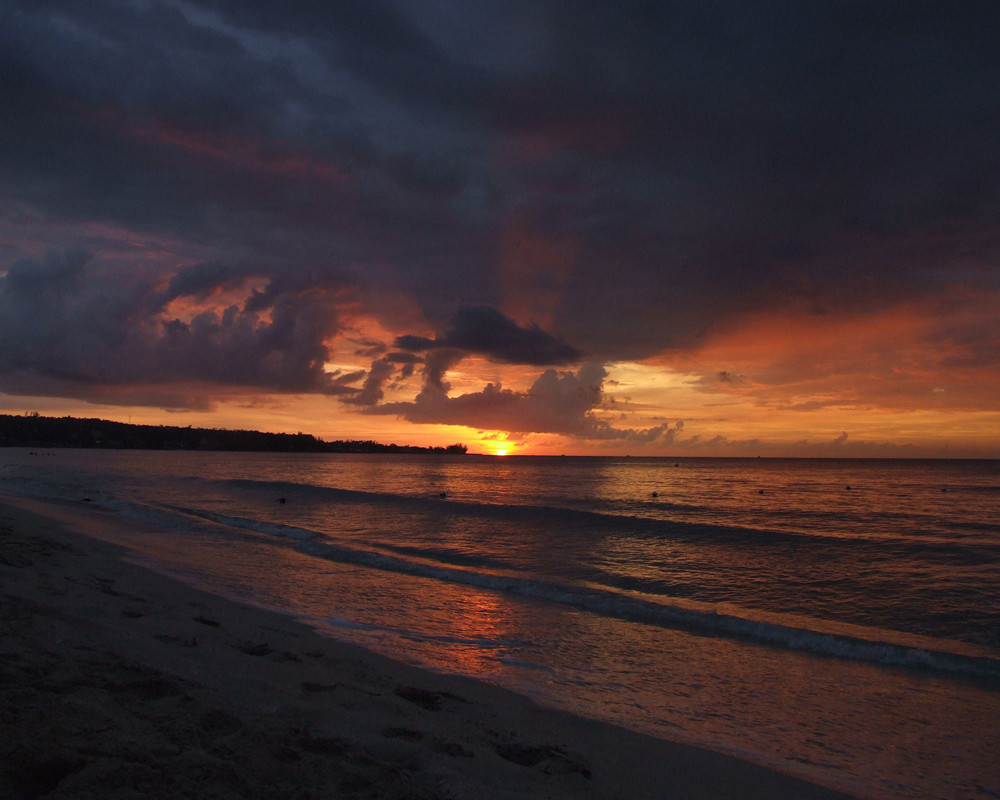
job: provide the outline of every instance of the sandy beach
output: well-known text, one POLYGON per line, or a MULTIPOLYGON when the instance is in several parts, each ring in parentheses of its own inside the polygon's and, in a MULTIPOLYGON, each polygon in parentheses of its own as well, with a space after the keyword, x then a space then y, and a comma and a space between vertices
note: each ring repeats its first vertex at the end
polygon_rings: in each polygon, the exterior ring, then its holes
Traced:
POLYGON ((0 796, 8 798, 244 797, 251 798, 588 798, 833 798, 846 796, 729 756, 639 735, 616 727, 535 706, 527 699, 488 684, 424 671, 321 636, 290 618, 208 594, 128 562, 127 551, 92 536, 101 519, 80 508, 47 506, 16 497, 0 501, 0 796))

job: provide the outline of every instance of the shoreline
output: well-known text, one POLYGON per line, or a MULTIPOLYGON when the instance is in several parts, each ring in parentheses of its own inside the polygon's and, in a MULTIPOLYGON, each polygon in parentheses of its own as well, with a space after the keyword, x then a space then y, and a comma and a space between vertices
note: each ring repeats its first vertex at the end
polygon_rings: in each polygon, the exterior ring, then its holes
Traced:
POLYGON ((129 562, 127 549, 102 540, 98 516, 17 497, 0 496, 0 795, 7 797, 136 797, 144 795, 283 798, 334 797, 503 798, 511 797, 788 798, 846 798, 850 796, 728 755, 655 738, 541 706, 508 690, 469 678, 436 674, 324 636, 291 617, 227 600, 129 562))

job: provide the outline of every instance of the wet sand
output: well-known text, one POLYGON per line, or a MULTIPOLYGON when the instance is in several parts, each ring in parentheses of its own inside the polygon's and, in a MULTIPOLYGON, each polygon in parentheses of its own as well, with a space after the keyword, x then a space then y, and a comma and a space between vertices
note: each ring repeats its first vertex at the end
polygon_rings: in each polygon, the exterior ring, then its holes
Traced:
POLYGON ((149 797, 278 798, 804 798, 829 800, 846 796, 723 754, 639 735, 616 727, 540 707, 506 690, 470 679, 437 675, 325 637, 289 617, 228 601, 129 563, 125 550, 93 536, 100 519, 84 508, 52 507, 18 498, 0 498, 0 798, 109 798, 149 797))

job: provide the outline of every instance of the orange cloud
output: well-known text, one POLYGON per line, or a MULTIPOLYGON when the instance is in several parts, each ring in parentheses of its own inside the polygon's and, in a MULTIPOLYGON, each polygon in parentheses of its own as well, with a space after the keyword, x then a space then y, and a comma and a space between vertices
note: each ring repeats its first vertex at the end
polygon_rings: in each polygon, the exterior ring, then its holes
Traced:
POLYGON ((956 289, 938 298, 903 304, 871 314, 843 315, 817 315, 794 311, 783 316, 759 315, 707 338, 698 348, 688 353, 667 353, 651 361, 700 376, 702 390, 740 396, 761 406, 790 409, 834 405, 895 409, 935 408, 986 409, 995 408, 995 362, 1000 336, 995 320, 1000 319, 1000 294, 974 293, 956 289))

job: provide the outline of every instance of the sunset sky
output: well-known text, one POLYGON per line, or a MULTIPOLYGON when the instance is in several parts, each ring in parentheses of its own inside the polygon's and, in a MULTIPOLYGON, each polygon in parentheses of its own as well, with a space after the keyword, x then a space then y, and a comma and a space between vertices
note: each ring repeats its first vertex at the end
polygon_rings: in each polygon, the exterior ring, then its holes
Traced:
POLYGON ((0 412, 88 416, 144 423, 261 429, 422 445, 465 443, 471 452, 527 454, 949 456, 1000 456, 1000 2, 777 2, 538 0, 379 0, 254 3, 232 0, 8 0, 0 8, 0 412))

